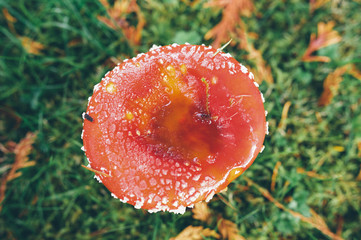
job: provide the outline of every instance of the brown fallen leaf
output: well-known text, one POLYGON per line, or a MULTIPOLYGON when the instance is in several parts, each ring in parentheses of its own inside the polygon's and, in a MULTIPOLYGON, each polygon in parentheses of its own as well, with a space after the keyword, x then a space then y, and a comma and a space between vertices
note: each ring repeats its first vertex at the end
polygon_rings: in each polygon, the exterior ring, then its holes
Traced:
POLYGON ((18 37, 20 40, 23 47, 29 54, 40 55, 42 54, 41 51, 42 50, 46 47, 45 46, 39 42, 35 41, 32 39, 28 37, 24 36, 18 36, 18 37))
POLYGON ((5 8, 3 8, 2 11, 5 18, 8 26, 10 30, 13 34, 17 36, 17 37, 20 41, 22 46, 25 50, 27 52, 30 54, 39 55, 41 55, 41 50, 42 50, 46 47, 41 43, 36 41, 28 37, 24 36, 19 36, 16 31, 14 25, 17 21, 17 19, 9 13, 9 11, 5 8))
POLYGON ((205 7, 212 7, 222 9, 222 18, 220 22, 216 26, 210 30, 205 34, 205 39, 208 40, 214 37, 213 47, 218 48, 220 47, 222 43, 228 42, 232 35, 236 35, 237 33, 236 29, 240 27, 242 22, 241 16, 250 16, 254 8, 253 2, 250 0, 211 0, 205 4, 205 7))
POLYGON ((21 176, 22 173, 17 170, 28 167, 33 166, 37 163, 34 161, 29 161, 29 157, 28 156, 33 148, 32 145, 34 142, 36 138, 36 134, 34 133, 27 133, 27 135, 17 144, 16 144, 9 149, 8 150, 9 152, 13 152, 15 155, 15 160, 13 164, 11 165, 11 169, 2 177, 0 187, 0 212, 2 208, 2 203, 5 197, 6 190, 6 186, 8 182, 16 178, 21 176))
POLYGON ((288 112, 291 105, 291 102, 289 101, 287 101, 284 105, 282 112, 280 123, 279 122, 278 129, 281 129, 279 130, 284 131, 286 127, 286 120, 288 116, 288 112))
POLYGON ((14 23, 18 22, 17 21, 17 19, 9 13, 8 9, 4 8, 2 9, 3 15, 5 18, 10 31, 14 34, 16 34, 15 28, 14 27, 14 23))
POLYGON ((218 239, 220 238, 220 235, 215 231, 208 228, 204 228, 201 226, 189 226, 186 228, 180 233, 175 237, 170 239, 171 240, 203 240, 205 236, 206 237, 212 237, 218 239))
POLYGON ((281 165, 281 162, 279 161, 278 160, 273 170, 271 185, 271 191, 274 191, 275 189, 276 179, 278 174, 278 170, 281 165))
POLYGON ((247 181, 248 185, 253 186, 267 199, 271 202, 277 207, 289 213, 296 218, 298 218, 303 221, 310 224, 312 226, 320 231, 332 239, 341 240, 342 238, 331 231, 321 216, 317 214, 314 210, 310 209, 311 217, 305 217, 305 216, 286 207, 281 203, 274 198, 268 190, 260 186, 254 182, 249 178, 245 176, 243 178, 247 181))
POLYGON ((249 40, 250 39, 254 37, 254 32, 253 34, 252 32, 250 37, 250 33, 247 32, 247 28, 243 22, 239 24, 243 27, 237 29, 237 33, 240 39, 239 48, 244 50, 248 52, 247 59, 253 61, 256 67, 257 68, 252 68, 248 67, 250 71, 254 74, 254 78, 256 82, 260 84, 263 80, 264 80, 269 83, 273 83, 274 82, 270 66, 268 66, 266 62, 263 58, 261 51, 257 50, 254 46, 249 40))
POLYGON ((236 44, 236 41, 240 41, 238 47, 248 52, 247 58, 255 63, 256 69, 247 68, 254 74, 256 82, 260 83, 264 80, 270 83, 274 82, 271 71, 271 69, 264 60, 261 52, 254 47, 254 45, 247 39, 256 39, 259 37, 257 33, 252 32, 248 34, 246 25, 242 19, 241 16, 249 17, 254 10, 254 5, 252 0, 213 0, 208 2, 203 6, 208 7, 212 7, 222 9, 222 19, 217 25, 206 33, 204 37, 207 41, 212 38, 214 39, 212 46, 216 48, 220 48, 221 44, 226 42, 231 38, 236 40, 230 44, 232 45, 236 44))
POLYGON ((357 79, 361 81, 361 71, 357 69, 355 64, 353 64, 350 66, 350 70, 349 68, 348 73, 357 79))
POLYGON ((326 4, 326 3, 330 1, 331 0, 310 0, 310 11, 311 13, 315 11, 317 9, 321 7, 326 4))
POLYGON ((310 43, 303 56, 302 59, 305 62, 311 62, 315 61, 324 62, 329 62, 331 58, 324 56, 312 56, 312 54, 316 51, 320 49, 339 42, 343 39, 342 38, 338 33, 337 31, 333 30, 334 25, 335 27, 335 23, 334 21, 330 21, 327 23, 319 22, 317 28, 317 36, 316 38, 316 34, 312 33, 310 39, 310 43))
POLYGON ((102 5, 106 8, 109 17, 101 16, 97 16, 98 20, 102 22, 112 29, 116 30, 121 29, 124 35, 131 44, 135 45, 139 45, 141 40, 142 31, 144 27, 146 22, 140 9, 140 8, 135 0, 115 0, 112 8, 109 4, 108 0, 99 0, 102 5), (136 26, 130 25, 126 18, 130 14, 135 13, 137 18, 137 22, 136 26))
POLYGON ((193 209, 192 210, 193 214, 193 218, 197 220, 199 220, 204 222, 209 223, 211 219, 211 212, 206 202, 202 201, 195 204, 193 209))
POLYGON ((348 73, 357 78, 361 80, 361 73, 357 70, 356 69, 355 65, 351 64, 347 64, 343 66, 338 68, 337 68, 326 77, 323 84, 324 89, 322 94, 318 102, 319 106, 325 106, 329 104, 335 95, 336 95, 339 88, 340 84, 343 80, 343 74, 348 73))
POLYGON ((239 236, 239 231, 236 224, 228 220, 221 218, 218 223, 218 228, 220 233, 222 237, 222 239, 231 240, 245 240, 245 238, 240 235, 239 236))
POLYGON ((304 168, 298 167, 296 171, 298 173, 302 174, 306 174, 308 176, 312 178, 321 179, 319 180, 327 179, 327 177, 322 175, 317 174, 315 171, 306 171, 304 168))

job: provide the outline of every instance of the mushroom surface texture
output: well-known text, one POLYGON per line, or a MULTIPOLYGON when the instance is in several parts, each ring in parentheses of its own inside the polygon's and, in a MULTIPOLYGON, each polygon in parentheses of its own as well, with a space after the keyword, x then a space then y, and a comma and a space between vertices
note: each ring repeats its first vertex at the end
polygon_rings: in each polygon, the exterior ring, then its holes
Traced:
POLYGON ((165 211, 184 214, 186 207, 191 207, 196 203, 204 200, 208 201, 217 193, 226 188, 228 184, 244 172, 252 163, 263 147, 263 141, 268 130, 262 96, 251 72, 227 53, 203 45, 173 44, 161 47, 154 46, 146 53, 124 61, 105 75, 101 82, 95 86, 86 111, 83 115, 84 123, 82 136, 84 144, 83 148, 89 161, 88 168, 95 173, 95 178, 101 182, 111 191, 113 196, 138 208, 146 209, 150 212, 165 211))

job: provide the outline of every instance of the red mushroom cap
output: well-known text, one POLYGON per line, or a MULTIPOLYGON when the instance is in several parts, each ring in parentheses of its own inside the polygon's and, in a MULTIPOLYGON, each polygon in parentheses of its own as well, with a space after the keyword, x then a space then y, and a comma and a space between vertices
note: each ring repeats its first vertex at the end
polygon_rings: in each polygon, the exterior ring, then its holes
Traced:
POLYGON ((209 47, 188 44, 182 45, 174 44, 162 47, 154 47, 148 52, 122 63, 106 74, 100 83, 95 86, 93 95, 89 100, 88 108, 84 116, 84 126, 83 133, 84 149, 92 170, 96 173, 96 178, 100 181, 112 192, 113 196, 138 208, 143 208, 153 212, 162 210, 179 213, 183 213, 186 207, 203 200, 208 201, 250 166, 262 148, 267 126, 262 96, 253 80, 253 74, 229 55, 209 47))

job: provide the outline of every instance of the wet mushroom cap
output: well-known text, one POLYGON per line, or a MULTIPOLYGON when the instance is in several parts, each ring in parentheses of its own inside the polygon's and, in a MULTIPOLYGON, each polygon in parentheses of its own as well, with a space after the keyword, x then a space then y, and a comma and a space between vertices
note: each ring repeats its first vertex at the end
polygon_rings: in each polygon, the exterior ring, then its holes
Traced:
POLYGON ((262 148, 267 127, 262 96, 253 79, 253 74, 229 55, 209 47, 188 44, 182 45, 173 44, 168 46, 152 48, 149 52, 123 62, 105 75, 101 82, 95 86, 84 117, 83 137, 84 147, 91 168, 96 172, 96 178, 100 181, 112 192, 113 196, 138 208, 146 209, 151 212, 164 211, 183 213, 187 207, 197 202, 210 199, 250 166, 262 148))

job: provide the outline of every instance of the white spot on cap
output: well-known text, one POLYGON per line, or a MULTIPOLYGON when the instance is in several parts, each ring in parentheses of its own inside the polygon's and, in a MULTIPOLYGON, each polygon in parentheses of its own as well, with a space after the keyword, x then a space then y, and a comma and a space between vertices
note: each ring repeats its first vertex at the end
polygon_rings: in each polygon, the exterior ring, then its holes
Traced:
POLYGON ((254 80, 254 76, 252 72, 249 72, 249 78, 252 80, 254 80))
POLYGON ((95 175, 94 174, 94 178, 98 180, 99 183, 103 183, 102 182, 99 176, 95 175))
POLYGON ((176 214, 184 214, 186 210, 186 207, 182 206, 181 206, 177 209, 172 209, 168 211, 176 214))
POLYGON ((130 200, 126 197, 122 198, 124 199, 119 199, 121 202, 126 203, 130 200))
POLYGON ((261 154, 264 150, 265 148, 265 146, 264 145, 263 145, 260 151, 261 154))
POLYGON ((246 74, 248 71, 248 70, 244 65, 240 64, 241 68, 241 71, 246 74))
POLYGON ((151 48, 150 47, 149 51, 153 51, 161 47, 155 44, 153 44, 151 48))
POLYGON ((93 92, 96 92, 100 90, 101 86, 101 84, 99 83, 95 85, 93 89, 93 92))
POLYGON ((136 204, 135 202, 134 208, 139 209, 144 205, 144 198, 143 197, 139 200, 141 201, 136 201, 136 204))
POLYGON ((263 104, 265 101, 263 94, 260 92, 261 97, 262 99, 263 104))
POLYGON ((215 192, 213 189, 207 196, 205 201, 208 202, 212 199, 215 193, 215 192))
POLYGON ((266 133, 268 136, 269 132, 269 122, 266 122, 266 133))
POLYGON ((255 82, 253 82, 256 87, 257 87, 258 89, 259 85, 258 83, 254 81, 255 82))

